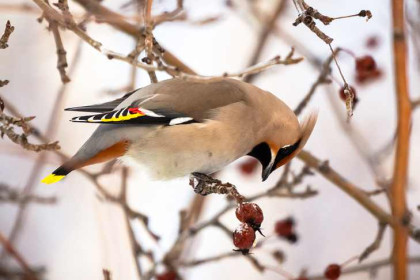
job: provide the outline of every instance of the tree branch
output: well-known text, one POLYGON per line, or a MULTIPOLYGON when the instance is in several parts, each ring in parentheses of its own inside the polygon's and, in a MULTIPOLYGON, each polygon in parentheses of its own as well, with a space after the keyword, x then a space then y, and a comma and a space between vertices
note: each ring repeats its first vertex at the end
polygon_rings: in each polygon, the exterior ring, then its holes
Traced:
POLYGON ((411 106, 408 89, 407 56, 407 44, 405 36, 404 0, 392 0, 393 33, 394 69, 396 90, 398 121, 397 127, 397 144, 395 156, 393 180, 391 188, 391 206, 395 225, 394 228, 394 242, 393 255, 394 279, 402 280, 407 279, 407 269, 406 265, 407 257, 407 238, 408 230, 404 222, 407 215, 406 200, 406 189, 408 172, 411 119, 411 106))

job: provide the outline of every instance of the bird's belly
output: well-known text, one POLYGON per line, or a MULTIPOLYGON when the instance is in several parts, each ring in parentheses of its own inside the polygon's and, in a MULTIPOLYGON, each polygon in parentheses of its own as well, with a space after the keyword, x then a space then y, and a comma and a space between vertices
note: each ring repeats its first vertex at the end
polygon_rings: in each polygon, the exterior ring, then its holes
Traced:
POLYGON ((158 180, 167 180, 188 175, 193 172, 198 172, 208 174, 218 171, 231 162, 236 159, 226 155, 219 154, 215 151, 196 152, 194 153, 183 151, 163 151, 165 152, 147 150, 147 152, 129 150, 129 151, 126 155, 146 169, 151 177, 158 180))
POLYGON ((133 141, 126 154, 140 164, 147 168, 150 175, 156 179, 170 179, 185 176, 193 172, 197 172, 209 174, 217 171, 238 158, 244 155, 252 149, 247 141, 243 142, 244 134, 240 131, 234 132, 231 127, 222 125, 218 122, 209 121, 204 124, 193 124, 168 127, 163 127, 141 137, 133 141))

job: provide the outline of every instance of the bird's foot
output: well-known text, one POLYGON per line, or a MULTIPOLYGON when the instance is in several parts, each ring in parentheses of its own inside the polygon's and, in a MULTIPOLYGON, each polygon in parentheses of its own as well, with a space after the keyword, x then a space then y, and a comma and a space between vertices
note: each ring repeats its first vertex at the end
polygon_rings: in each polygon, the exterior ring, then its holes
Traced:
POLYGON ((209 186, 213 186, 216 185, 221 184, 221 181, 213 178, 208 175, 202 173, 196 172, 190 174, 190 186, 192 186, 195 193, 205 196, 211 193, 213 193, 209 190, 209 186))
POLYGON ((242 203, 245 199, 242 195, 240 195, 235 186, 229 183, 223 183, 219 180, 202 173, 195 172, 190 175, 190 184, 193 188, 195 193, 205 196, 209 194, 217 193, 218 194, 226 194, 234 198, 238 203, 242 203))

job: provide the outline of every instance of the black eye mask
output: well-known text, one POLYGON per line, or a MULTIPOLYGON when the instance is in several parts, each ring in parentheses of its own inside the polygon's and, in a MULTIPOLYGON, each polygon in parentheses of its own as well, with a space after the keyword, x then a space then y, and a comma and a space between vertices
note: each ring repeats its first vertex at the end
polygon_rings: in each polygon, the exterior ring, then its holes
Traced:
POLYGON ((298 148, 301 141, 302 140, 300 140, 295 143, 295 144, 287 146, 280 148, 277 154, 274 162, 274 166, 277 166, 278 163, 285 158, 289 156, 298 148))
POLYGON ((269 146, 267 143, 263 142, 253 148, 253 150, 249 153, 247 154, 257 159, 262 164, 263 170, 268 166, 271 160, 271 151, 269 146))

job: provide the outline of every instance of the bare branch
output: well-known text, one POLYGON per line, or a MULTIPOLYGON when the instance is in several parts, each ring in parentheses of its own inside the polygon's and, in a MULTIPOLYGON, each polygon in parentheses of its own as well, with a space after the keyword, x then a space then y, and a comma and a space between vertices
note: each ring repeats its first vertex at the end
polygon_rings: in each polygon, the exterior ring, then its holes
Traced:
POLYGON ((71 17, 64 17, 60 15, 57 11, 50 6, 43 0, 33 0, 33 2, 39 6, 43 12, 44 17, 49 21, 54 21, 61 26, 70 30, 71 30, 84 41, 96 49, 100 51, 102 44, 93 39, 84 31, 77 25, 71 17))
POLYGON ((24 194, 17 190, 12 188, 7 185, 0 183, 0 202, 4 202, 22 204, 30 203, 32 202, 42 204, 53 204, 57 202, 57 199, 54 197, 45 197, 33 195, 30 195, 24 194))
POLYGON ((376 237, 373 243, 366 248, 359 258, 359 262, 361 262, 366 259, 369 255, 375 251, 380 248, 380 245, 384 235, 387 225, 383 223, 379 223, 378 232, 376 237))
POLYGON ((190 179, 190 185, 194 188, 194 192, 195 192, 201 195, 206 195, 215 193, 218 194, 226 194, 232 197, 238 204, 243 203, 245 199, 237 190, 235 186, 229 183, 223 183, 219 180, 213 178, 204 174, 196 173, 192 173, 190 179))
POLYGON ((0 49, 4 49, 8 47, 8 41, 11 34, 14 30, 14 26, 12 26, 9 20, 8 20, 6 24, 5 30, 1 38, 0 39, 0 49))
POLYGON ((37 276, 35 274, 29 266, 26 261, 20 254, 12 245, 3 235, 4 234, 0 233, 0 242, 7 251, 19 264, 24 270, 26 274, 28 280, 37 280, 37 276))
POLYGON ((27 136, 24 134, 19 134, 15 133, 13 127, 10 127, 0 126, 0 131, 1 135, 5 135, 13 142, 19 145, 25 149, 28 150, 38 152, 45 150, 56 150, 60 149, 60 146, 58 145, 58 141, 46 144, 35 144, 28 142, 27 136))
POLYGON ((52 32, 53 33, 56 46, 58 59, 57 64, 57 68, 59 72, 61 79, 63 83, 67 83, 70 82, 70 78, 67 76, 65 68, 69 67, 68 66, 66 55, 66 52, 64 48, 58 28, 58 24, 54 21, 50 21, 50 23, 49 27, 52 32))

